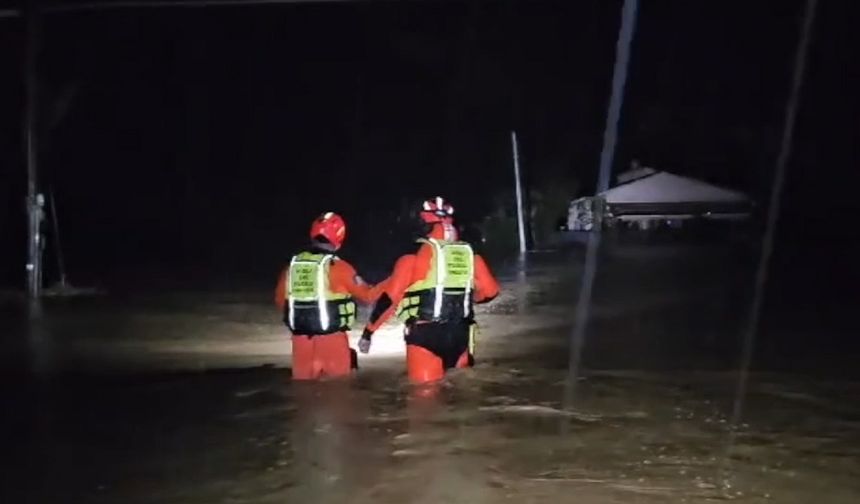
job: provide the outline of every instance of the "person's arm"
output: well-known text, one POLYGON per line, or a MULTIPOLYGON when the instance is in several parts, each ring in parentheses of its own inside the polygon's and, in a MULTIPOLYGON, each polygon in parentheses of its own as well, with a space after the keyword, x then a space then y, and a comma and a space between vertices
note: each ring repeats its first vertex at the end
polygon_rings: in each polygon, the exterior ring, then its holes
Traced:
POLYGON ((369 338, 377 330, 394 314, 404 295, 412 282, 413 272, 416 256, 411 254, 402 256, 395 264, 393 271, 390 277, 382 283, 383 290, 372 311, 362 338, 369 338))
POLYGON ((378 283, 370 288, 370 296, 372 299, 371 303, 375 303, 385 291, 387 287, 389 279, 388 278, 378 283))
POLYGON ((283 311, 286 303, 286 294, 287 284, 289 273, 289 268, 285 268, 279 276, 275 291, 275 299, 274 297, 275 305, 280 309, 278 310, 283 311))
POLYGON ((360 302, 367 304, 374 303, 379 296, 380 291, 375 287, 367 284, 357 273, 352 265, 343 260, 338 260, 332 266, 330 271, 331 277, 331 288, 336 292, 343 292, 348 293, 360 302))
POLYGON ((475 254, 474 261, 474 275, 475 285, 473 297, 475 303, 485 303, 490 301, 498 295, 500 289, 497 281, 491 272, 487 264, 481 256, 475 254))

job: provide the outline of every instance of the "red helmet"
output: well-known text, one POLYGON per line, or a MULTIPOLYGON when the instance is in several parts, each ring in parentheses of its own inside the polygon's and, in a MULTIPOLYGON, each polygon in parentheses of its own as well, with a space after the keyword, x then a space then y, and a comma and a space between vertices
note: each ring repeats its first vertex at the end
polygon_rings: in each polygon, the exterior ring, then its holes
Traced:
POLYGON ((310 230, 310 236, 313 241, 323 244, 331 244, 335 250, 339 249, 343 244, 346 236, 346 224, 342 217, 335 213, 331 212, 326 212, 313 221, 310 230))
POLYGON ((424 201, 422 207, 420 214, 421 217, 424 222, 429 224, 438 223, 451 223, 453 220, 454 208, 441 197, 437 196, 435 198, 424 201))

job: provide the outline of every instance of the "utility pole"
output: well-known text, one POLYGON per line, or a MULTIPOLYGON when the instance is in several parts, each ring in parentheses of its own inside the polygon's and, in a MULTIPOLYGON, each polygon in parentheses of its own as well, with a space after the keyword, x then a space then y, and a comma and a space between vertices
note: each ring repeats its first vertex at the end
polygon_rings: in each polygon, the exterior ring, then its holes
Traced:
POLYGON ((53 237, 55 253, 57 261, 60 288, 64 290, 68 287, 64 260, 57 214, 56 203, 53 187, 48 194, 50 199, 49 203, 51 214, 51 219, 53 227, 53 237))
MULTIPOLYGON (((750 376, 750 368, 752 364, 756 338, 759 328, 770 264, 781 206, 781 200, 789 161, 791 157, 797 115, 801 100, 801 93, 804 81, 808 55, 812 41, 817 9, 818 0, 806 0, 800 36, 795 54, 793 73, 786 105, 781 142, 775 168, 768 208, 765 233, 762 239, 752 302, 746 327, 743 332, 743 340, 730 427, 728 431, 728 438, 718 480, 728 484, 732 457, 738 438, 750 376)), ((723 491, 728 490, 728 486, 724 484, 723 491)))
MULTIPOLYGON (((622 9, 621 20, 617 41, 611 93, 603 140, 603 146, 600 161, 596 196, 608 189, 617 140, 618 126, 623 101, 631 48, 637 18, 638 0, 624 0, 622 9)), ((588 238, 583 278, 577 303, 574 325, 571 337, 569 360, 569 374, 564 399, 565 407, 570 408, 573 404, 576 384, 580 370, 580 365, 597 266, 598 255, 602 233, 604 206, 598 196, 595 200, 597 206, 594 210, 594 226, 588 238)))
POLYGON ((526 244, 524 217, 524 211, 522 185, 520 171, 518 142, 516 132, 512 130, 511 135, 513 162, 515 179, 515 189, 517 209, 517 217, 519 244, 519 250, 521 257, 525 254, 527 249, 526 244))
POLYGON ((37 71, 40 31, 40 14, 37 0, 30 0, 27 5, 26 20, 25 92, 26 96, 23 131, 26 149, 27 183, 26 203, 28 226, 28 252, 26 268, 27 274, 27 295, 31 300, 40 297, 42 284, 42 247, 41 226, 44 216, 44 196, 38 192, 38 174, 37 170, 38 154, 38 78, 37 71))
POLYGON ((816 15, 818 0, 806 0, 800 36, 796 50, 790 90, 785 109, 785 116, 779 153, 777 159, 767 215, 766 229, 762 241, 753 298, 748 321, 744 334, 739 377, 735 397, 732 420, 733 427, 740 423, 749 377, 749 369, 752 363, 755 339, 759 326, 770 262, 773 251, 773 245, 781 207, 781 199, 786 177, 787 167, 792 151, 794 132, 800 101, 809 50, 811 44, 816 15))

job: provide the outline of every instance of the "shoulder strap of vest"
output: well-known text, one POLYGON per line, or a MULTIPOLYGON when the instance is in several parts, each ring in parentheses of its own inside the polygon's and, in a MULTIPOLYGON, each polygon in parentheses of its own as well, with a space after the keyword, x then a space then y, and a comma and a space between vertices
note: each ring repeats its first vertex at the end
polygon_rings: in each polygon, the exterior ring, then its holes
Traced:
POLYGON ((321 325, 324 328, 328 328, 330 320, 327 302, 326 290, 328 282, 327 271, 327 267, 335 256, 332 254, 325 254, 320 260, 318 273, 317 286, 318 307, 321 325))
POLYGON ((298 261, 313 261, 318 263, 333 262, 341 260, 336 254, 319 253, 310 251, 302 251, 293 256, 291 260, 291 264, 298 261))
POLYGON ((318 261, 322 256, 309 251, 302 251, 293 256, 291 263, 299 261, 318 261))
POLYGON ((424 238, 418 238, 413 242, 413 246, 411 250, 408 250, 410 254, 414 255, 418 254, 418 253, 422 246, 429 244, 429 242, 424 238))
POLYGON ((472 245, 468 242, 460 240, 452 241, 443 240, 432 238, 420 238, 415 242, 419 244, 429 244, 438 247, 445 247, 453 245, 462 246, 472 248, 472 245))

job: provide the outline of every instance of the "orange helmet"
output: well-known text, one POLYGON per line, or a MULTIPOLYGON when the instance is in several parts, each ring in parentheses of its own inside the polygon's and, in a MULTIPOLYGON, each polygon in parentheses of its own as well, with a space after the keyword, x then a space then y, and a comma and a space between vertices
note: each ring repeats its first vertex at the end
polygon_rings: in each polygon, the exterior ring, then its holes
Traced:
POLYGON ((319 244, 324 245, 328 244, 332 246, 335 251, 343 245, 346 235, 346 224, 342 217, 335 213, 331 212, 326 212, 313 221, 310 230, 310 236, 313 241, 319 244))
POLYGON ((453 222, 454 208, 441 197, 437 197, 424 201, 422 207, 420 214, 423 221, 428 224, 441 223, 445 223, 449 224, 453 222))

